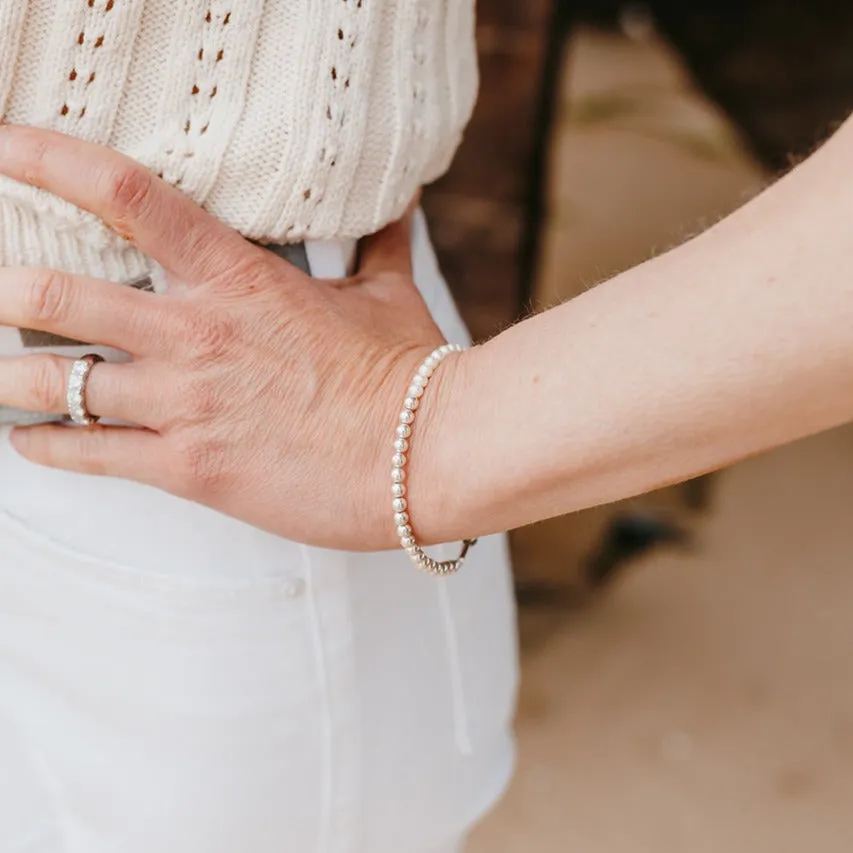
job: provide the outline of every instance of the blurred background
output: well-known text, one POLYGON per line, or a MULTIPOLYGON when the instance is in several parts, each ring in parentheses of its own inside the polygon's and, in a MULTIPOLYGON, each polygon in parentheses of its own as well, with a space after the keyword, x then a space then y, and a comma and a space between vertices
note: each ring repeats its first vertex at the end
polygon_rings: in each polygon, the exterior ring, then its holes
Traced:
MULTIPOLYGON (((853 848, 853 549, 853 428, 843 428, 681 486, 524 529, 513 534, 524 672, 518 721, 520 770, 506 800, 475 834, 470 853, 717 853, 721 851, 850 853, 853 848)), ((482 98, 452 173, 427 191, 425 204, 448 278, 474 335, 482 340, 529 312, 552 305, 691 236, 734 208, 820 143, 853 109, 853 5, 817 0, 669 0, 630 4, 591 0, 479 0, 482 98)))

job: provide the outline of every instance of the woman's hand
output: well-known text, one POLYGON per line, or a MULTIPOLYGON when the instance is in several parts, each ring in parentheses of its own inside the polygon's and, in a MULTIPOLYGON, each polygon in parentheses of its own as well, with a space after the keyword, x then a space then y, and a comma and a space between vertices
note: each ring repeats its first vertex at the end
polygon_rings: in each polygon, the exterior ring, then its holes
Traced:
MULTIPOLYGON (((314 280, 268 251, 252 245, 140 165, 112 150, 42 130, 2 125, 0 129, 0 173, 45 189, 96 215, 162 265, 170 280, 170 290, 162 296, 47 269, 9 268, 0 270, 0 324, 36 329, 124 350, 133 356, 132 364, 96 364, 87 387, 88 410, 101 417, 139 424, 141 428, 41 426, 15 430, 12 443, 27 459, 49 466, 140 481, 209 506, 289 538, 329 547, 367 550, 395 545, 390 487, 392 442, 402 399, 417 365, 442 339, 412 281, 408 219, 393 225, 363 244, 358 274, 335 282, 314 280)), ((70 360, 49 354, 0 361, 0 405, 57 413, 64 412, 70 360)))
MULTIPOLYGON (((148 429, 39 427, 15 432, 15 444, 25 456, 46 464, 147 482, 300 541, 345 548, 392 547, 389 443, 415 365, 442 339, 412 285, 406 224, 394 226, 367 244, 360 273, 351 281, 317 282, 239 237, 136 164, 108 150, 48 132, 0 128, 0 173, 41 186, 95 213, 161 263, 178 287, 163 297, 43 270, 0 270, 0 324, 30 327, 127 350, 136 358, 132 365, 95 365, 89 386, 88 405, 95 414, 141 424, 148 429)), ((742 209, 684 245, 508 330, 438 370, 417 416, 408 487, 416 532, 423 543, 480 535, 646 491, 853 419, 853 295, 849 225, 853 209, 853 122, 846 123, 829 143, 742 209)), ((63 412, 68 363, 49 356, 0 363, 0 405, 63 412)))

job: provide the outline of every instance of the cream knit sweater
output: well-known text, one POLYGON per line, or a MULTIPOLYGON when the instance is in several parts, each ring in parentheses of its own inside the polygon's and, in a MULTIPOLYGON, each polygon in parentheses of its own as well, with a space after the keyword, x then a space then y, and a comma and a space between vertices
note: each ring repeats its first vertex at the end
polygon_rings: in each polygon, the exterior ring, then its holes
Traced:
MULTIPOLYGON (((439 176, 448 166, 474 102, 477 78, 474 42, 474 0, 0 0, 0 114, 10 122, 51 128, 117 148, 150 167, 218 217, 251 238, 278 243, 369 234, 402 212, 418 186, 439 176)), ((0 178, 0 265, 39 264, 121 280, 144 274, 150 263, 90 216, 41 191, 0 178)))

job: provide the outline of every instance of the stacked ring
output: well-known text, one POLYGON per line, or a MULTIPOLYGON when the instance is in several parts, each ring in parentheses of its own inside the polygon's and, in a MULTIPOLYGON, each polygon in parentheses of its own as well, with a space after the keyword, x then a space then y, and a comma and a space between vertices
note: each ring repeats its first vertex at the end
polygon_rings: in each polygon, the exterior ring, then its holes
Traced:
POLYGON ((69 418, 75 424, 81 426, 92 426, 98 422, 99 417, 88 411, 86 400, 86 389, 93 366, 103 361, 102 357, 96 354, 87 354, 74 362, 69 373, 66 398, 69 418))

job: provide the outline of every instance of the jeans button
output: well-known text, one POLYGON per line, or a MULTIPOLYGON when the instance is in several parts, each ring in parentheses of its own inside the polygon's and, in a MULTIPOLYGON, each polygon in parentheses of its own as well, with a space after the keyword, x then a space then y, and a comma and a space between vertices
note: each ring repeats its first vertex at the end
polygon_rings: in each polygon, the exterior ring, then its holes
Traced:
POLYGON ((300 578, 296 578, 285 581, 283 588, 284 593, 287 598, 294 599, 301 597, 305 592, 306 588, 306 584, 304 580, 300 578))

